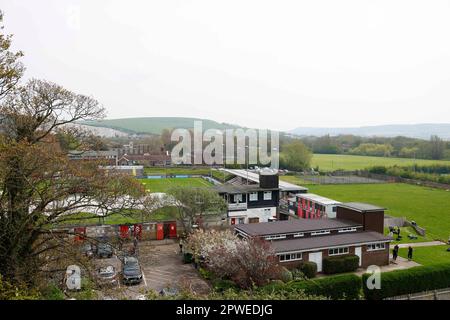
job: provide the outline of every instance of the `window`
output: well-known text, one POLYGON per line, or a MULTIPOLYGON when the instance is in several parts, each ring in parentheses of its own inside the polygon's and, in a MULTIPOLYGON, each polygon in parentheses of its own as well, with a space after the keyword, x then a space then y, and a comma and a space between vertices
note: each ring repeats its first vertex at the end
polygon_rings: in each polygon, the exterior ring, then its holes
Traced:
POLYGON ((234 197, 234 202, 242 202, 242 194, 235 194, 234 197))
POLYGON ((258 194, 257 192, 253 192, 249 194, 249 200, 252 201, 258 201, 258 194))
POLYGON ((272 192, 270 191, 266 192, 264 192, 264 198, 262 199, 267 200, 272 200, 272 192))
POLYGON ((343 229, 339 229, 338 232, 340 233, 351 232, 355 232, 356 230, 356 228, 341 228, 343 229))
POLYGON ((323 231, 319 231, 311 232, 311 236, 322 235, 326 234, 330 234, 330 231, 328 230, 321 230, 323 231))
POLYGON ((286 235, 284 234, 279 234, 281 235, 275 235, 267 236, 266 235, 265 240, 272 240, 285 239, 286 237, 286 235))
POLYGON ((245 222, 245 218, 238 218, 238 224, 244 224, 245 222))
POLYGON ((337 208, 335 205, 332 209, 332 212, 336 213, 337 212, 337 208))
POLYGON ((349 252, 349 248, 347 247, 339 247, 341 248, 337 248, 329 249, 328 254, 329 256, 338 255, 348 254, 349 252))
POLYGON ((279 259, 280 262, 293 261, 298 260, 302 260, 302 253, 300 252, 296 252, 298 253, 294 253, 282 254, 278 255, 279 259))
POLYGON ((367 247, 367 251, 371 251, 384 250, 385 248, 385 243, 378 243, 374 244, 368 244, 367 247))
POLYGON ((304 235, 304 233, 297 233, 293 234, 294 239, 295 238, 299 237, 303 237, 304 235))

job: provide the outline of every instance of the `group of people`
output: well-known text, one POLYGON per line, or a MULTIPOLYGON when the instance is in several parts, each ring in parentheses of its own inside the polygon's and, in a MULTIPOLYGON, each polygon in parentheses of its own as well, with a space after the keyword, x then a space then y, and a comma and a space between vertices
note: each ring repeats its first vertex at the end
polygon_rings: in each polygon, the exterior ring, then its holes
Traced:
MULTIPOLYGON (((396 244, 394 247, 392 255, 394 263, 395 263, 398 256, 399 248, 400 247, 396 244)), ((411 261, 413 257, 413 248, 410 246, 408 246, 408 252, 407 257, 409 261, 411 261)))

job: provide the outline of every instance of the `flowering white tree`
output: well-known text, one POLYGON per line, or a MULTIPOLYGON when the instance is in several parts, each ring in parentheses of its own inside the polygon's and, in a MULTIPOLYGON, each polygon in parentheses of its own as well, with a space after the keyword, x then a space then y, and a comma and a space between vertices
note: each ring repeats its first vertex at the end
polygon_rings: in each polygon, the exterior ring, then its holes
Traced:
POLYGON ((277 276, 279 272, 279 267, 274 253, 269 243, 263 240, 257 239, 239 239, 233 232, 229 231, 202 230, 200 229, 191 234, 188 239, 186 248, 190 249, 196 260, 202 260, 206 267, 218 277, 231 279, 244 288, 248 288, 254 285, 261 285, 267 282, 268 280, 277 276))

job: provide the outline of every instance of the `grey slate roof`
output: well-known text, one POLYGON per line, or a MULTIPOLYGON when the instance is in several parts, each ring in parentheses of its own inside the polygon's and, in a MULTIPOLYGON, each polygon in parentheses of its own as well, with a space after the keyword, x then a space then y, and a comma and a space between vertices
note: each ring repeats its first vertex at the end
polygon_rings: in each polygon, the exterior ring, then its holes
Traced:
POLYGON ((314 231, 319 230, 325 230, 342 228, 362 226, 361 224, 350 221, 338 219, 298 219, 294 220, 289 220, 249 224, 240 224, 235 226, 235 229, 241 231, 250 236, 263 236, 279 234, 314 231))
POLYGON ((260 191, 266 191, 279 190, 279 188, 262 188, 257 184, 251 185, 239 185, 227 184, 223 184, 221 185, 217 185, 212 188, 218 193, 237 194, 260 191))
POLYGON ((355 244, 366 244, 376 242, 387 242, 393 239, 377 232, 369 231, 365 231, 363 232, 354 232, 332 235, 310 237, 285 240, 277 240, 271 241, 271 245, 276 253, 298 251, 306 251, 320 249, 324 249, 355 244))
POLYGON ((361 212, 365 212, 382 211, 386 210, 386 208, 380 207, 373 205, 365 203, 357 202, 346 202, 348 203, 343 203, 337 206, 350 209, 361 212))

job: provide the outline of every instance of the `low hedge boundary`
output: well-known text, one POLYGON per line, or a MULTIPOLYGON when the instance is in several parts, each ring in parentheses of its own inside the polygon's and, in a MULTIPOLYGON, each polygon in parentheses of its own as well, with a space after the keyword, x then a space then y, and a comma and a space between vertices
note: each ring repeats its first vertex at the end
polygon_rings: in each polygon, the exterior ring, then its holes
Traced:
POLYGON ((450 263, 445 263, 428 266, 419 266, 408 269, 389 272, 381 273, 381 289, 368 290, 366 283, 371 274, 364 274, 362 277, 362 284, 365 298, 368 300, 378 300, 390 297, 398 296, 446 288, 450 287, 450 263))
POLYGON ((327 297, 334 300, 340 300, 344 299, 349 300, 355 300, 360 298, 361 294, 361 278, 354 274, 347 274, 343 275, 332 276, 310 280, 292 281, 286 284, 276 283, 272 283, 261 288, 266 292, 283 291, 294 292, 298 292, 302 291, 307 294, 327 297))

